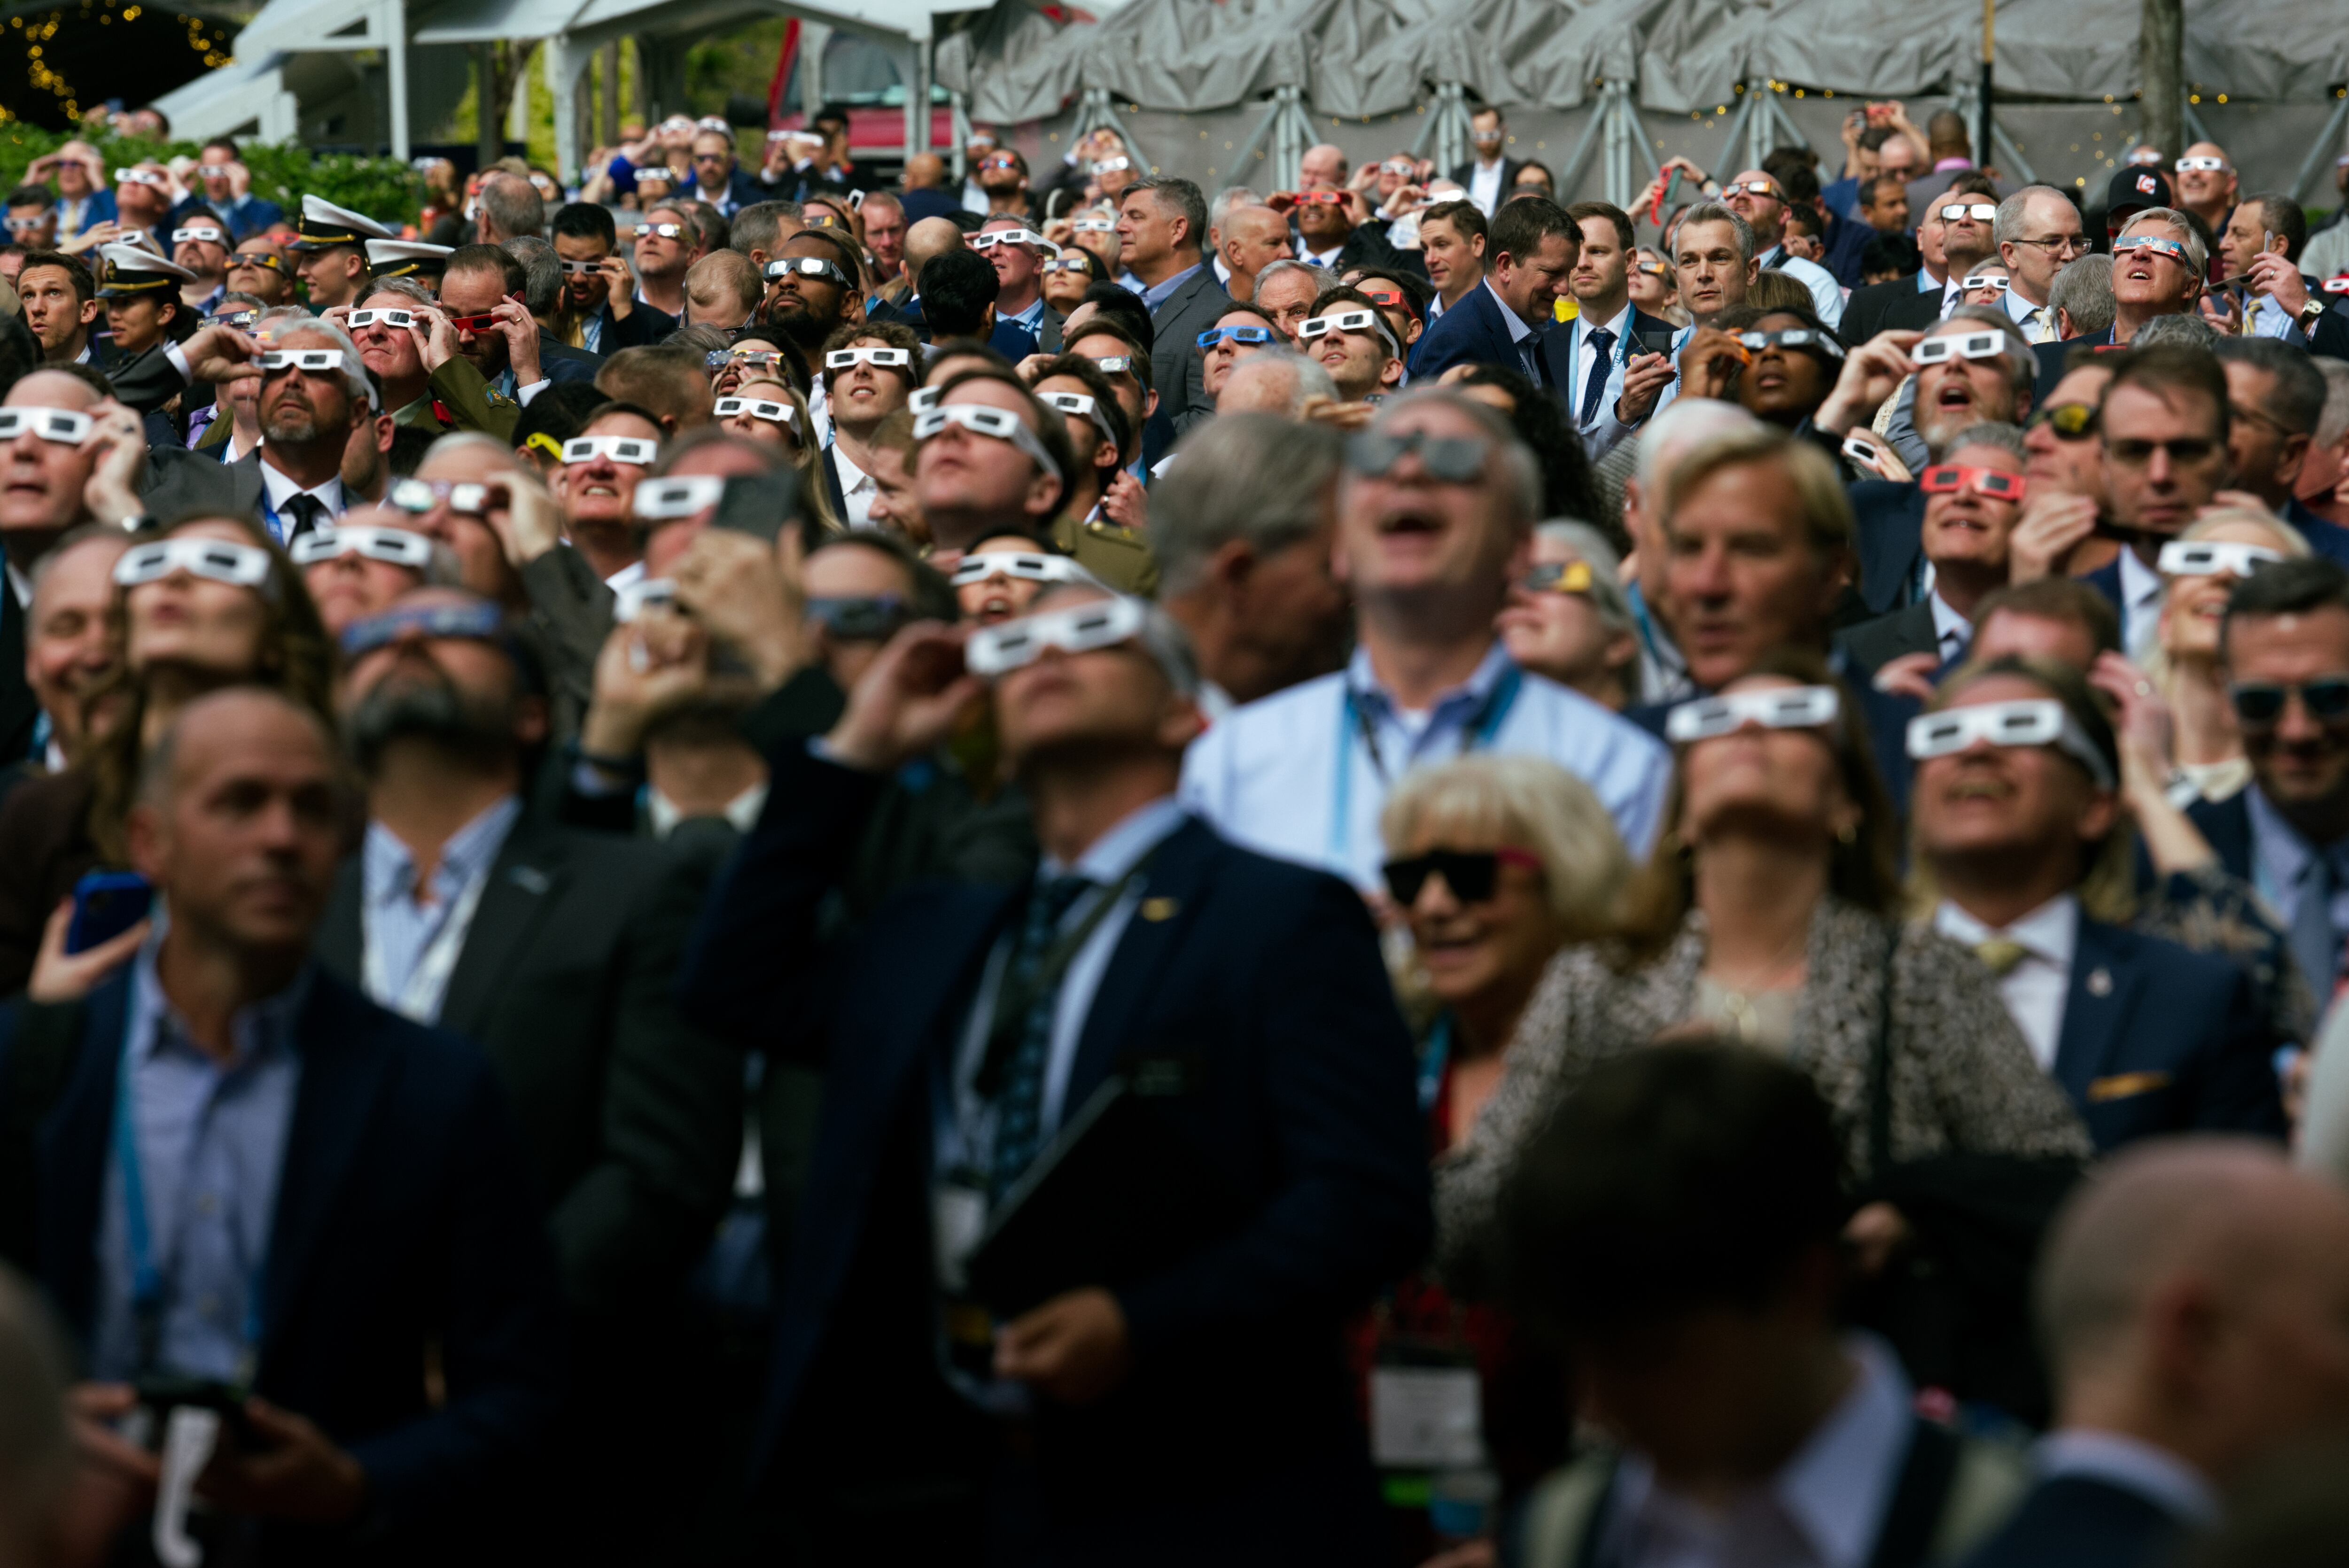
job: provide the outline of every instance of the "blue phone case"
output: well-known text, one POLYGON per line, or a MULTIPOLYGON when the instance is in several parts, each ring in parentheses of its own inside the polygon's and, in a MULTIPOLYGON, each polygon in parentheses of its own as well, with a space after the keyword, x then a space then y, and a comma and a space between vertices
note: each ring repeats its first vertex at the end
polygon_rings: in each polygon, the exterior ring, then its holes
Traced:
POLYGON ((146 917, 152 904, 153 890, 146 879, 134 872, 91 872, 78 881, 74 891, 74 911, 67 936, 66 950, 69 954, 83 952, 123 933, 146 917))

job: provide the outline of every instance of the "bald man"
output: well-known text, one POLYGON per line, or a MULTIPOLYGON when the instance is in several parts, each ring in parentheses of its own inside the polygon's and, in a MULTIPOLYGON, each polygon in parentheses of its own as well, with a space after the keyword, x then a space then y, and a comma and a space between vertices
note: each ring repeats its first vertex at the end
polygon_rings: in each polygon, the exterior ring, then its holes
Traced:
POLYGON ((962 229, 948 218, 924 218, 910 226, 905 244, 902 275, 909 290, 902 304, 905 320, 918 326, 923 321, 919 300, 922 268, 937 256, 967 246, 962 229))
POLYGON ((1348 183, 1348 159, 1343 150, 1333 144, 1322 143, 1310 148, 1300 160, 1298 190, 1302 191, 1319 189, 1343 189, 1348 183))
POLYGON ((948 172, 945 160, 934 152, 920 152, 906 160, 900 200, 907 222, 914 223, 934 219, 943 221, 961 208, 959 193, 947 189, 948 172))
POLYGON ((1263 205, 1235 207, 1225 218, 1214 261, 1215 271, 1233 301, 1251 300, 1256 276, 1266 265, 1294 255, 1287 215, 1263 205))
POLYGON ((2220 1491, 2239 1484, 2292 1443, 2349 1419, 2349 1195, 2292 1169, 2273 1144, 2199 1136, 2147 1142, 2116 1156, 2069 1200, 2052 1228, 2036 1284, 2038 1325, 2056 1387, 2057 1424, 2039 1450, 2040 1480, 2010 1522, 1967 1561, 1966 1568, 2136 1568, 2159 1560, 2217 1521, 2220 1491))

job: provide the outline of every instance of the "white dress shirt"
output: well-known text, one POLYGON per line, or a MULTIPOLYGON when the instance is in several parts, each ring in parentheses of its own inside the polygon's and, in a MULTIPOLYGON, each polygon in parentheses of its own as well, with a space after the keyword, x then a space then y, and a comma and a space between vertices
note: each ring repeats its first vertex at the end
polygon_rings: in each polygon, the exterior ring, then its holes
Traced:
POLYGON ((316 499, 324 508, 321 522, 338 518, 347 508, 339 475, 305 492, 291 477, 282 472, 264 457, 258 465, 264 486, 264 519, 273 535, 281 544, 286 542, 285 524, 281 514, 293 495, 307 493, 316 499))
POLYGON ((1814 262, 1785 253, 1782 245, 1764 253, 1760 262, 1764 267, 1775 269, 1802 284, 1811 293, 1816 313, 1823 324, 1831 328, 1838 328, 1845 305, 1845 294, 1839 282, 1832 273, 1814 262))
POLYGON ((2160 574, 2141 561, 2134 549, 2124 547, 2119 555, 2123 608, 2124 647, 2129 658, 2141 664, 2156 642, 2164 598, 2164 585, 2160 574))
MULTIPOLYGON (((1605 384, 1591 421, 1578 426, 1588 455, 1594 461, 1610 450, 1636 428, 1619 419, 1616 410, 1623 394, 1627 355, 1642 351, 1629 340, 1636 308, 1627 303, 1611 320, 1595 325, 1580 315, 1566 325, 1572 346, 1568 359, 1574 383, 1562 390, 1568 414, 1578 421, 1590 377, 1601 377, 1605 384), (1591 339, 1595 330, 1606 330, 1612 335, 1603 360, 1591 339)), ((1671 401, 1677 389, 1677 377, 1661 389, 1654 412, 1660 413, 1671 401)), ((1674 353, 1683 344, 1688 328, 1674 335, 1674 353)))
POLYGON ((1497 158, 1488 164, 1480 160, 1475 164, 1468 186, 1468 199, 1489 221, 1503 196, 1502 182, 1506 163, 1506 158, 1497 158))
POLYGON ((1537 357, 1538 354, 1537 329, 1526 324, 1500 294, 1489 275, 1482 285, 1490 293, 1519 357, 1518 368, 1538 386, 1545 385, 1537 357))
POLYGON ((645 580, 647 573, 646 562, 640 559, 616 572, 605 579, 605 585, 616 594, 645 580))
POLYGON ((1337 245, 1318 253, 1309 248, 1301 235, 1298 242, 1298 253, 1299 259, 1310 264, 1330 271, 1336 270, 1337 261, 1344 247, 1343 240, 1337 245))
POLYGON ((845 514, 840 521, 844 526, 855 529, 872 528, 869 517, 870 507, 877 494, 877 481, 851 460, 836 441, 826 449, 839 479, 845 514))
POLYGON ((2035 306, 2017 290, 2011 286, 2002 296, 2002 305, 2008 316, 2017 324, 2029 340, 2035 345, 2057 340, 2057 328, 2053 305, 2035 306))
POLYGON ((1959 655, 1970 643, 1973 631, 1972 624, 1952 607, 1935 591, 1928 596, 1934 624, 1939 655, 1946 662, 1959 655))
POLYGON ((1994 937, 2015 942, 2027 953, 1999 982, 2001 995, 2043 1071, 2052 1071, 2057 1052, 2077 941, 2080 910, 2076 897, 2065 892, 2002 929, 1992 929, 1950 901, 1942 900, 1935 913, 1935 928, 1943 934, 1970 947, 1994 937))

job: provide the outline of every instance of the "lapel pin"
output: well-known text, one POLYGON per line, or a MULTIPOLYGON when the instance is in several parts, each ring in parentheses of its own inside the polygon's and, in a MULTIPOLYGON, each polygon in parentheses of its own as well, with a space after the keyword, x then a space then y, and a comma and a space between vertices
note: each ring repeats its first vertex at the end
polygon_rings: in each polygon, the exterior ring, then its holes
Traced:
POLYGON ((1172 918, 1180 909, 1179 900, 1163 896, 1145 899, 1138 908, 1141 918, 1148 922, 1157 923, 1172 918))
POLYGON ((2100 966, 2092 971, 2086 978, 2085 988, 2091 995, 2100 998, 2108 997, 2113 990, 2113 980, 2107 968, 2100 966))

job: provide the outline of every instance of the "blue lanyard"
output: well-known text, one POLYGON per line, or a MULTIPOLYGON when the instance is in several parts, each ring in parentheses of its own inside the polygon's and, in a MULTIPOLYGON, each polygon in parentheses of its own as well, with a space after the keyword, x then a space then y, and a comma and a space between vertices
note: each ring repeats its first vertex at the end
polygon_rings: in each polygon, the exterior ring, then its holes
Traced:
MULTIPOLYGON (((1341 677, 1341 707, 1333 789, 1332 814, 1327 841, 1331 861, 1341 866, 1349 863, 1351 754, 1358 735, 1382 785, 1391 783, 1377 741, 1374 725, 1357 700, 1351 686, 1341 677)), ((1475 719, 1466 727, 1459 755, 1465 755, 1489 744, 1508 714, 1522 686, 1522 671, 1511 662, 1495 683, 1475 719)))
POLYGON ((1419 1109, 1423 1115, 1432 1113, 1437 1102, 1447 1066, 1453 1025, 1452 1016, 1447 1009, 1437 1017, 1423 1045, 1420 1060, 1417 1085, 1419 1109))
MULTIPOLYGON (((131 1302, 142 1374, 157 1370, 166 1299, 171 1287, 156 1260, 131 1107, 134 1047, 138 1014, 135 1006, 126 1028, 119 1070, 114 1122, 114 1140, 122 1183, 126 1243, 130 1271, 131 1302)), ((263 1332, 262 1298, 266 1258, 264 1254, 250 1267, 243 1325, 244 1353, 240 1365, 240 1382, 250 1387, 263 1332)), ((233 1219, 222 1216, 234 1236, 233 1219)))

